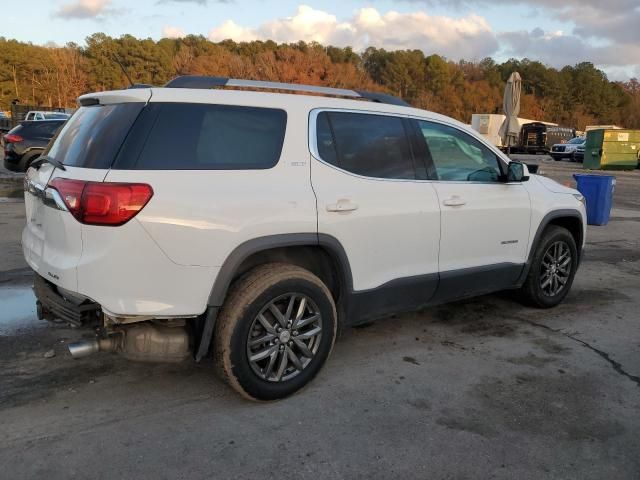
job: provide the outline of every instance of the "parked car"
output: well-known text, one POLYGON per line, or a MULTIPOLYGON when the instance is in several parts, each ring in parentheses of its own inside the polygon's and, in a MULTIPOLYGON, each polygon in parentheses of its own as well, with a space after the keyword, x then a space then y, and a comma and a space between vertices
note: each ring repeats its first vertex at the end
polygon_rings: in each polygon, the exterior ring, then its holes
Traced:
POLYGON ((68 119, 71 115, 63 112, 53 111, 28 111, 23 121, 34 121, 57 120, 64 120, 68 119))
POLYGON ((526 165, 512 161, 471 128, 448 117, 412 108, 397 98, 377 93, 267 82, 189 76, 176 78, 162 88, 143 88, 87 94, 79 98, 80 107, 42 157, 46 162, 27 171, 25 200, 28 220, 22 239, 25 258, 34 272, 39 317, 99 327, 98 337, 68 345, 73 356, 80 357, 100 351, 118 352, 133 360, 164 361, 199 360, 212 350, 218 372, 234 389, 251 400, 274 400, 290 395, 312 380, 329 357, 339 329, 398 313, 505 289, 514 289, 526 303, 545 309, 559 304, 569 292, 582 255, 586 224, 584 199, 580 193, 544 177, 529 174, 526 165), (314 95, 274 93, 276 89, 314 95), (244 87, 242 91, 211 87, 244 87))
POLYGON ((575 152, 573 157, 574 161, 582 163, 584 160, 585 152, 586 142, 581 143, 583 144, 578 145, 575 152))
POLYGON ((577 154, 579 147, 582 147, 582 158, 584 155, 584 148, 586 140, 586 137, 576 137, 565 143, 553 144, 550 154, 554 160, 558 161, 564 158, 568 158, 573 161, 582 161, 577 154))
POLYGON ((20 172, 25 172, 29 167, 33 161, 39 157, 55 134, 65 122, 65 120, 48 120, 44 121, 27 121, 20 124, 12 129, 2 137, 2 146, 4 150, 4 167, 10 170, 20 172))

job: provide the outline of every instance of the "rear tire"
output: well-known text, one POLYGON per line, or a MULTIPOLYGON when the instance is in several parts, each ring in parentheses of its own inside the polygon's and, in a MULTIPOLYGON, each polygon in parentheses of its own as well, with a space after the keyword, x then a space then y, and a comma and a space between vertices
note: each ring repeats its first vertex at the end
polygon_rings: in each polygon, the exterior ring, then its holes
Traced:
POLYGON ((540 308, 551 308, 562 302, 568 293, 572 285, 578 265, 578 257, 576 244, 574 238, 568 230, 560 226, 550 225, 544 232, 536 248, 525 283, 520 290, 520 297, 527 304, 540 308))
POLYGON ((26 155, 20 160, 18 171, 21 172, 26 172, 30 166, 35 160, 41 156, 41 152, 37 154, 33 154, 28 156, 26 155))
POLYGON ((228 384, 246 398, 258 401, 277 400, 293 394, 312 380, 320 370, 329 356, 335 341, 337 329, 337 317, 335 305, 330 292, 324 283, 312 273, 302 268, 288 264, 271 263, 256 267, 238 280, 232 286, 216 323, 214 342, 214 356, 218 372, 228 384))

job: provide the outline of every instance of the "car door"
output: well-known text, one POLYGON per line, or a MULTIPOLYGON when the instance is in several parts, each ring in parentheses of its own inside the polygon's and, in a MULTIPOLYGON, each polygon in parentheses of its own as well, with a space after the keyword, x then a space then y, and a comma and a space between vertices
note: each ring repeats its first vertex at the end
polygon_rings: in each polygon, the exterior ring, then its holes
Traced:
POLYGON ((404 117, 372 112, 319 110, 311 113, 310 120, 311 180, 317 198, 318 230, 321 239, 326 236, 337 240, 344 249, 350 265, 352 280, 352 306, 348 320, 352 322, 426 304, 433 294, 437 285, 438 257, 440 230, 440 209, 433 184, 427 182, 424 162, 417 160, 413 154, 410 123, 404 117))
POLYGON ((443 299, 459 297, 506 288, 515 284, 526 260, 530 225, 530 202, 528 192, 521 183, 503 181, 506 166, 489 147, 473 136, 454 126, 434 121, 417 120, 416 125, 426 144, 428 168, 439 200, 441 211, 441 237, 439 255, 440 283, 438 298, 443 299))

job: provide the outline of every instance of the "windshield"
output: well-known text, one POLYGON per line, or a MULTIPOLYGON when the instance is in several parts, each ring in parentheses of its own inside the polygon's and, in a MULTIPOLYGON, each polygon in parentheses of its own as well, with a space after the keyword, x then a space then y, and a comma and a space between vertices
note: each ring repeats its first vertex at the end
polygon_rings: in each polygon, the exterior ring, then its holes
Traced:
POLYGON ((77 110, 60 131, 45 154, 59 161, 65 165, 89 168, 110 168, 117 152, 130 128, 145 104, 136 102, 137 103, 128 103, 82 107, 77 110))
POLYGON ((566 143, 573 144, 581 144, 585 142, 585 138, 583 137, 578 137, 574 138, 566 143))

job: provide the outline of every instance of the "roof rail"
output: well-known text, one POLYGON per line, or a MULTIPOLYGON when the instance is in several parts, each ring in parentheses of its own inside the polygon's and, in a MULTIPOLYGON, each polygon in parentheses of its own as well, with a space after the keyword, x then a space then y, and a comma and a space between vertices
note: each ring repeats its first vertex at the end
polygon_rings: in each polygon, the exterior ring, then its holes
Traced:
POLYGON ((149 84, 145 84, 138 83, 134 84, 133 84, 126 88, 129 89, 139 89, 152 88, 153 86, 149 84))
POLYGON ((365 91, 325 87, 309 85, 277 82, 236 79, 222 77, 206 76, 196 76, 187 75, 175 77, 163 86, 169 88, 209 89, 216 87, 232 87, 281 90, 320 94, 365 99, 375 102, 401 106, 411 106, 400 98, 382 93, 365 91))

